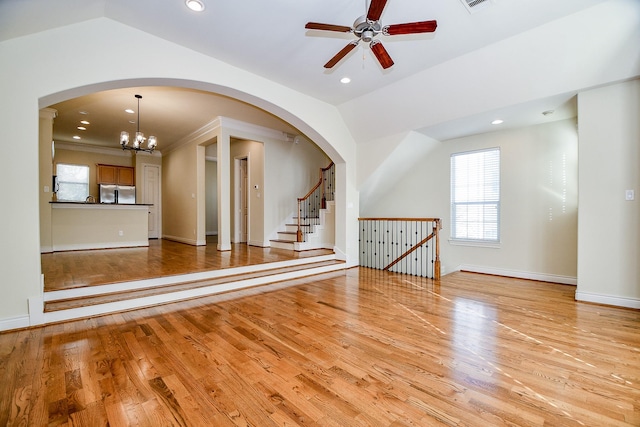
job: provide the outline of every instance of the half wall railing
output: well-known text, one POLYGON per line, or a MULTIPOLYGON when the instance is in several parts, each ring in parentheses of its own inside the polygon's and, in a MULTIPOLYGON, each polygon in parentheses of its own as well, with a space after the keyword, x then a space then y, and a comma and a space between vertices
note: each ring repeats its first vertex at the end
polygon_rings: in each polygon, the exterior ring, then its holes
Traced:
POLYGON ((442 227, 440 218, 359 218, 359 266, 431 278, 436 280, 440 279, 439 231, 442 227))
POLYGON ((297 234, 296 238, 297 242, 305 242, 305 235, 312 231, 312 226, 319 224, 320 218, 320 209, 326 209, 326 201, 334 201, 335 183, 335 167, 332 161, 329 166, 320 169, 320 177, 317 183, 304 197, 298 198, 297 234))

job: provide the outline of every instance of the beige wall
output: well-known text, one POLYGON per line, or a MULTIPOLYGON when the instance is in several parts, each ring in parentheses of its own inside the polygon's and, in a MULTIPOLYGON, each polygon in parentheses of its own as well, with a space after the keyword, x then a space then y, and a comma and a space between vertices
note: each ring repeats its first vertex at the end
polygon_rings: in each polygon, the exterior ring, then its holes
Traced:
POLYGON ((148 209, 143 206, 86 204, 53 204, 52 209, 52 242, 54 251, 77 250, 142 246, 148 246, 148 209))
POLYGON ((578 276, 577 299, 616 305, 640 308, 640 102, 640 79, 583 92, 578 96, 580 148, 579 157, 580 162, 579 173, 580 196, 578 276), (635 200, 625 200, 625 190, 635 190, 635 200))
POLYGON ((206 235, 216 235, 218 231, 218 211, 217 188, 217 162, 207 160, 205 164, 205 202, 206 206, 205 210, 206 220, 206 235))
POLYGON ((235 238, 236 217, 235 213, 239 208, 236 203, 239 193, 239 187, 240 183, 236 181, 236 173, 240 173, 236 170, 236 159, 247 158, 248 164, 248 184, 249 188, 248 199, 249 215, 247 243, 256 246, 266 246, 267 244, 264 240, 264 195, 265 190, 264 185, 264 168, 265 144, 261 142, 248 140, 240 140, 232 138, 230 146, 231 170, 231 211, 230 215, 231 223, 231 241, 234 242, 235 238), (257 190, 254 186, 258 186, 257 190))
POLYGON ((197 199, 198 191, 198 173, 197 169, 198 151, 199 146, 195 143, 185 145, 162 157, 162 187, 163 201, 162 205, 163 231, 163 237, 181 242, 195 245, 198 244, 198 221, 197 217, 198 213, 197 199))
POLYGON ((447 141, 436 145, 390 189, 385 188, 383 193, 367 190, 368 198, 375 200, 360 203, 368 208, 360 214, 364 217, 438 217, 443 219, 441 258, 445 274, 461 267, 492 273, 575 283, 577 272, 577 153, 578 147, 575 120, 564 120, 538 126, 495 132, 447 141), (484 247, 456 245, 449 242, 450 228, 450 154, 499 146, 501 153, 501 244, 497 247, 484 247))

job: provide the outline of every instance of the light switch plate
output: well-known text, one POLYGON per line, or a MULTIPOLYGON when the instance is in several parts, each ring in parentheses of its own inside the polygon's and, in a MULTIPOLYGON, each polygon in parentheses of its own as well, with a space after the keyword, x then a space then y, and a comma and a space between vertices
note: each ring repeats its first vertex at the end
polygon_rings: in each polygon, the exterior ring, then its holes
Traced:
POLYGON ((625 200, 629 201, 633 201, 635 198, 634 190, 626 190, 625 195, 625 200))

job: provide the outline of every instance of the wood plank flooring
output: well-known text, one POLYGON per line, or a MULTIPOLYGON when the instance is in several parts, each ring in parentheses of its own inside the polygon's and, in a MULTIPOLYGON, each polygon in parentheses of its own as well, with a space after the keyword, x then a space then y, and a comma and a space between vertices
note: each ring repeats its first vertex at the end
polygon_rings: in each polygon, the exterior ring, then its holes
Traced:
POLYGON ((149 247, 57 252, 41 254, 41 267, 45 280, 44 287, 46 291, 67 289, 104 284, 130 281, 215 270, 274 262, 334 253, 324 249, 296 252, 274 248, 265 248, 250 246, 243 244, 232 244, 232 250, 223 252, 217 251, 215 238, 208 237, 206 246, 194 246, 167 240, 157 239, 149 241, 149 247))
POLYGON ((640 311, 574 302, 575 287, 468 273, 454 273, 443 277, 441 282, 363 268, 124 313, 0 334, 0 425, 49 426, 547 426, 640 426, 640 311))

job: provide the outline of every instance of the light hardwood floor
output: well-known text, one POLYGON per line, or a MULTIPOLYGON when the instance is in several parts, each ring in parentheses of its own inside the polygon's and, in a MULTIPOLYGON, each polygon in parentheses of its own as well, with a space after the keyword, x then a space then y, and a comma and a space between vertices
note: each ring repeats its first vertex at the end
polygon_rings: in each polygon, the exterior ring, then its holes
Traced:
POLYGON ((59 426, 397 426, 640 426, 640 311, 574 302, 575 287, 467 273, 454 273, 443 277, 441 282, 362 268, 152 308, 43 327, 0 334, 0 425, 59 426))
POLYGON ((281 261, 299 258, 333 253, 332 251, 322 249, 299 252, 274 248, 265 248, 250 246, 243 244, 232 244, 232 250, 222 252, 217 250, 215 236, 208 236, 206 246, 194 246, 163 239, 149 240, 149 247, 57 252, 41 254, 41 267, 45 278, 44 289, 50 291, 169 276, 281 261))

